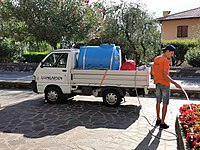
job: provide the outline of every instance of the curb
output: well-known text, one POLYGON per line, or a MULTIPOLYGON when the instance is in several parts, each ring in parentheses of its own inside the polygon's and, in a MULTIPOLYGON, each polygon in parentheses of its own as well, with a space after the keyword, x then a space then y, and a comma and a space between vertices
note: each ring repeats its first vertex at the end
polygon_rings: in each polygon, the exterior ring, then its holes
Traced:
MULTIPOLYGON (((170 94, 170 98, 177 97, 181 98, 185 98, 185 95, 182 90, 172 89, 171 88, 170 94)), ((196 90, 186 90, 187 93, 190 98, 198 98, 199 100, 200 96, 200 92, 196 90)), ((155 89, 153 88, 149 88, 149 92, 148 95, 156 94, 155 93, 155 89)))
POLYGON ((0 89, 4 89, 2 88, 7 89, 31 89, 31 82, 29 81, 24 81, 10 80, 9 81, 7 80, 8 81, 0 80, 0 89))
MULTIPOLYGON (((32 89, 31 86, 31 81, 14 80, 0 80, 0 89, 32 89)), ((171 89, 171 97, 174 97, 185 98, 185 97, 184 93, 180 90, 175 89, 171 89)), ((194 98, 200 98, 200 92, 196 90, 186 90, 187 93, 189 97, 194 98)), ((151 96, 155 94, 155 88, 151 87, 148 89, 149 91, 147 95, 147 96, 151 96)))
POLYGON ((175 127, 177 135, 178 135, 177 144, 179 150, 189 150, 189 147, 185 138, 184 137, 184 133, 181 126, 178 115, 177 114, 176 120, 175 127))

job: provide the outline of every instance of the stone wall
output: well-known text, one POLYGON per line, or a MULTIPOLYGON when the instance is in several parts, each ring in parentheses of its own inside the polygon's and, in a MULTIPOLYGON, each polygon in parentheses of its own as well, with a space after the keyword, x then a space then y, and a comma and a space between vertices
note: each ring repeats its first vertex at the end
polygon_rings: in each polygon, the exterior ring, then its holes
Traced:
POLYGON ((170 76, 175 77, 183 77, 196 78, 200 78, 200 67, 171 67, 170 74, 170 76))
POLYGON ((33 63, 0 63, 0 71, 8 71, 15 72, 13 71, 19 72, 23 72, 21 71, 26 72, 34 72, 34 71, 38 65, 39 64, 33 63))

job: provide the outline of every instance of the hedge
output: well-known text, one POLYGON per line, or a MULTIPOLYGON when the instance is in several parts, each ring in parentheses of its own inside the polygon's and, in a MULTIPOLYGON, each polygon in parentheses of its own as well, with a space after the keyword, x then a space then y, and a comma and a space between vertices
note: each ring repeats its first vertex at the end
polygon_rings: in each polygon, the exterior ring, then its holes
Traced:
POLYGON ((185 56, 188 50, 191 48, 197 47, 198 43, 198 41, 196 40, 166 40, 162 41, 162 47, 164 48, 165 46, 170 44, 176 47, 176 50, 173 58, 172 59, 172 66, 180 66, 185 60, 185 56))
POLYGON ((37 63, 41 62, 41 60, 50 52, 26 52, 28 53, 24 53, 22 56, 24 57, 24 61, 22 62, 33 63, 37 63))

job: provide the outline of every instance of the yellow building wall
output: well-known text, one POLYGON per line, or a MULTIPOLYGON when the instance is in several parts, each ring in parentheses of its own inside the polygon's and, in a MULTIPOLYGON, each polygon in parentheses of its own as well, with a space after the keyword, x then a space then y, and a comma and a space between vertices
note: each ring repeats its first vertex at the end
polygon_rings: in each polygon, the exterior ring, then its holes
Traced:
POLYGON ((161 36, 161 40, 167 40, 184 39, 192 39, 196 37, 197 31, 199 28, 200 30, 200 18, 196 18, 198 19, 190 19, 176 20, 162 21, 162 27, 161 36), (188 37, 181 38, 177 38, 177 26, 184 26, 182 25, 187 25, 188 27, 188 37))

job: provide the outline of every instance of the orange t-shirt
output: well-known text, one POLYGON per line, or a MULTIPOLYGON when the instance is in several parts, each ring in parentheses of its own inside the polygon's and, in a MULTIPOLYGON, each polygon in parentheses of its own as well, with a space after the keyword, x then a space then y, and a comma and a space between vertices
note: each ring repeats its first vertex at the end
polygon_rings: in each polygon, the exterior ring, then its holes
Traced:
POLYGON ((170 86, 170 82, 165 79, 164 78, 164 69, 165 69, 169 70, 170 68, 169 61, 166 57, 162 56, 156 56, 158 57, 154 58, 154 63, 152 69, 152 73, 154 77, 154 84, 158 84, 158 83, 162 84, 166 86, 170 86))

